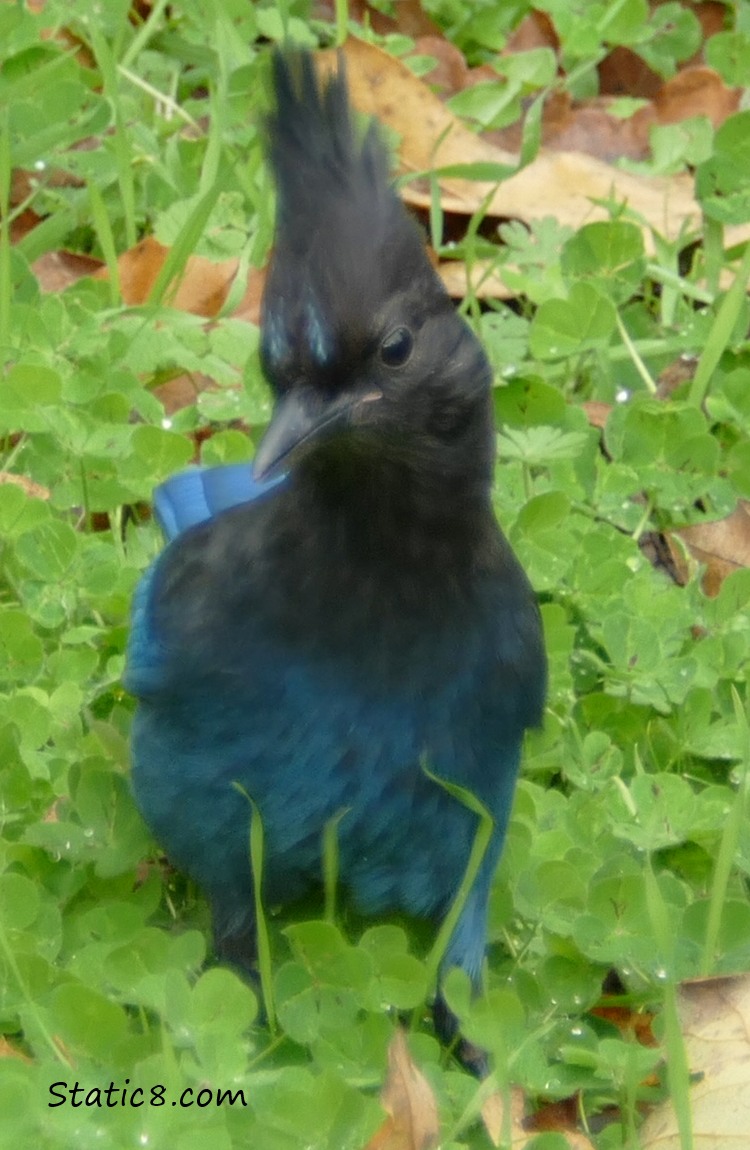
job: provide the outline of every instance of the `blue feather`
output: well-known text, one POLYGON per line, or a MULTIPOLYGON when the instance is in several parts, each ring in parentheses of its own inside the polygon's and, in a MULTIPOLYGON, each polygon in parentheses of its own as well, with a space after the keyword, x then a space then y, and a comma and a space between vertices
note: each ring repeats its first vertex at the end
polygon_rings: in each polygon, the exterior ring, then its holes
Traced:
POLYGON ((167 540, 172 540, 190 528, 214 517, 227 509, 262 498, 276 487, 280 479, 263 482, 254 479, 251 463, 239 463, 206 468, 191 468, 170 478, 156 489, 154 496, 154 511, 167 540))

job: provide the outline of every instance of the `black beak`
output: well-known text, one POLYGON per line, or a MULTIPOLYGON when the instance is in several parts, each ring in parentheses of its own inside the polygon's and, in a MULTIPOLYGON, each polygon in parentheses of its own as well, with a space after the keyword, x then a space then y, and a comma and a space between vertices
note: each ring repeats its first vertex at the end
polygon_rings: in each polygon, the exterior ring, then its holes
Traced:
POLYGON ((318 391, 306 386, 296 386, 277 401, 270 423, 256 453, 253 463, 253 473, 256 480, 265 481, 277 477, 323 440, 357 423, 365 406, 382 398, 382 393, 374 387, 354 393, 349 391, 333 396, 321 395, 318 391))

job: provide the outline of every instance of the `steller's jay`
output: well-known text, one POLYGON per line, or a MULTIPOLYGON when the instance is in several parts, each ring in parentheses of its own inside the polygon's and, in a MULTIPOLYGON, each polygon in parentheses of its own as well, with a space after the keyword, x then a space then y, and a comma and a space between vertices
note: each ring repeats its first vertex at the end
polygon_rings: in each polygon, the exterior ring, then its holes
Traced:
MULTIPOLYGON (((275 109, 266 122, 268 150, 278 192, 277 232, 262 314, 261 362, 275 396, 273 416, 253 464, 190 470, 167 481, 155 494, 155 510, 170 542, 139 585, 134 606, 125 686, 139 699, 132 736, 133 786, 138 807, 173 863, 193 877, 210 900, 217 954, 251 971, 255 957, 253 890, 248 851, 249 807, 235 780, 257 803, 265 831, 265 904, 287 903, 321 880, 321 831, 337 813, 340 875, 356 909, 368 915, 400 910, 439 923, 457 892, 477 829, 477 816, 423 770, 472 791, 495 817, 492 840, 444 956, 443 968, 462 967, 478 987, 485 948, 488 895, 511 807, 524 729, 541 721, 546 674, 538 610, 524 573, 496 523, 490 497, 495 455, 490 366, 477 338, 457 313, 428 260, 419 231, 389 183, 386 152, 374 124, 360 140, 353 126, 344 74, 319 84, 310 54, 286 52, 273 56, 275 109)), ((451 1033, 456 1023, 439 1007, 443 1032, 451 1033)))

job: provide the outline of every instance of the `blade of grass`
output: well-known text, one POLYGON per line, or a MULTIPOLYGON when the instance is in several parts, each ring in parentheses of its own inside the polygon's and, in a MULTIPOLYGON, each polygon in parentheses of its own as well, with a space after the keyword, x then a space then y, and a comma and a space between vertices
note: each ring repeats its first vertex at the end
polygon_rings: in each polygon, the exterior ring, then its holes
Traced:
POLYGON ((59 81, 55 73, 64 69, 71 57, 75 56, 76 49, 72 48, 58 54, 35 67, 18 74, 11 74, 8 78, 4 77, 3 94, 3 103, 7 106, 32 98, 41 90, 49 86, 53 87, 59 81))
POLYGON ((204 135, 204 128, 170 95, 162 91, 121 64, 117 67, 119 74, 131 84, 150 96, 165 119, 172 117, 182 120, 195 134, 197 139, 204 135))
POLYGON ((528 108, 524 117, 519 162, 519 169, 524 168, 534 160, 539 152, 542 140, 542 119, 546 100, 549 93, 544 89, 533 100, 528 108))
MULTIPOLYGON (((467 281, 467 293, 459 309, 462 314, 473 319, 476 325, 481 315, 481 309, 477 293, 483 278, 475 285, 472 279, 472 268, 477 258, 476 245, 479 229, 485 217, 496 189, 492 189, 483 199, 476 212, 472 215, 463 240, 464 253, 467 281)), ((484 276, 492 274, 489 267, 484 276)))
POLYGON ((218 181, 223 146, 227 135, 225 127, 228 106, 231 69, 246 58, 241 54, 243 45, 238 42, 237 32, 231 22, 218 5, 214 16, 212 38, 219 62, 218 73, 213 76, 210 88, 210 104, 208 120, 207 145, 202 164, 198 191, 203 193, 218 181))
POLYGON ((60 204, 53 214, 42 220, 21 238, 16 247, 28 262, 32 263, 38 258, 46 253, 57 249, 76 225, 78 217, 76 209, 60 204))
POLYGON ((718 292, 721 272, 726 260, 724 249, 724 228, 722 223, 704 215, 703 220, 703 258, 706 280, 709 288, 714 294, 718 292))
POLYGON ((133 176, 133 160, 130 143, 130 136, 123 116, 119 92, 117 62, 111 48, 96 21, 86 22, 86 30, 90 38, 92 50, 100 70, 104 92, 113 107, 115 127, 112 143, 116 162, 117 178, 122 203, 126 234, 126 247, 133 248, 137 241, 135 186, 133 176))
POLYGON ((133 37, 130 43, 120 59, 120 63, 123 68, 129 68, 147 44, 153 34, 160 29, 162 15, 170 0, 156 0, 151 9, 147 18, 133 37))
POLYGON ((349 10, 348 0, 335 0, 335 19, 336 35, 335 43, 338 48, 345 42, 348 34, 349 10))
POLYGON ((456 894, 450 908, 441 925, 434 943, 427 957, 426 963, 430 986, 436 984, 438 971, 452 935, 458 922, 476 878, 490 842, 494 826, 494 819, 482 802, 468 790, 435 775, 423 764, 422 769, 428 778, 468 809, 478 816, 479 822, 466 867, 456 894))
POLYGON ((343 817, 349 812, 350 808, 343 808, 326 822, 323 832, 322 857, 324 888, 324 916, 327 922, 335 923, 336 913, 336 899, 340 870, 339 866, 340 858, 339 854, 338 827, 343 817))
POLYGON ((630 336, 625 327, 620 316, 619 312, 615 312, 618 331, 623 342, 637 371, 650 394, 655 394, 657 390, 656 385, 630 336))
POLYGON ((621 1090, 621 1117, 626 1141, 624 1150, 637 1150, 639 1145, 637 1129, 638 1123, 638 1100, 641 1077, 639 1070, 636 1044, 632 1042, 628 1051, 621 1090))
POLYGON ((114 308, 120 304, 120 290, 119 267, 115 242, 108 214, 99 188, 93 182, 88 185, 89 197, 92 215, 92 219, 99 243, 107 266, 110 302, 114 308))
POLYGON ((436 252, 442 247, 444 218, 438 181, 433 174, 430 178, 430 211, 429 215, 430 229, 430 241, 433 248, 436 252))
POLYGON ((10 340, 10 320, 12 289, 11 266, 11 252, 9 226, 9 212, 12 162, 10 152, 9 112, 5 108, 0 126, 0 348, 8 347, 10 340))
POLYGON ((705 977, 712 973, 716 957, 718 940, 729 881, 741 833, 746 817, 750 784, 750 726, 746 712, 736 688, 731 686, 735 714, 742 739, 743 759, 740 769, 742 773, 733 804, 726 821, 716 859, 710 895, 708 917, 700 973, 705 977))
POLYGON ((263 1002, 270 1032, 275 1035, 276 1023, 273 987, 273 972, 269 932, 262 899, 262 883, 264 864, 264 830, 261 815, 256 803, 245 789, 235 780, 232 786, 247 799, 251 808, 251 815, 249 839, 249 853, 252 871, 258 966, 263 1002))
MULTIPOLYGON (((708 306, 713 303, 715 297, 712 293, 695 285, 672 269, 668 269, 661 263, 648 263, 646 267, 647 276, 664 288, 669 288, 675 297, 682 296, 708 306)), ((672 313, 665 315, 662 308, 662 322, 666 325, 675 321, 672 313)))
POLYGON ((678 987, 674 977, 674 938, 670 929, 668 912, 649 856, 645 869, 645 885, 647 906, 653 936, 662 959, 666 976, 662 986, 663 1013, 665 1030, 664 1040, 669 1090, 677 1121, 682 1150, 694 1150, 690 1094, 690 1075, 679 1016, 678 997, 678 987))
POLYGON ((46 1024, 41 1007, 34 999, 16 961, 15 955, 6 936, 5 931, 0 922, 0 952, 4 957, 7 966, 21 993, 30 1016, 33 1020, 45 1045, 49 1048, 54 1058, 68 1068, 72 1068, 73 1064, 67 1057, 63 1049, 58 1045, 46 1024))
POLYGON ((164 302, 167 291, 179 275, 183 272, 189 257, 193 252, 203 232, 220 192, 220 184, 214 184, 200 197, 180 233, 178 240, 169 251, 150 293, 147 302, 155 306, 164 302))
POLYGON ((742 261, 732 284, 720 305, 699 360, 697 368, 689 391, 688 402, 696 406, 702 406, 709 389, 711 378, 722 355, 728 346, 745 298, 750 270, 750 243, 745 249, 742 261))

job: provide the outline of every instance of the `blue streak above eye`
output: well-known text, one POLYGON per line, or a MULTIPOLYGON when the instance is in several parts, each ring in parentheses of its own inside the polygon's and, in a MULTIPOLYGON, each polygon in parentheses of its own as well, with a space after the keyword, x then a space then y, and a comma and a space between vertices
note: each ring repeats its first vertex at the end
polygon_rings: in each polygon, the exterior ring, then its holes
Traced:
POLYGON ((332 347, 329 339, 329 335, 316 302, 311 298, 307 299, 305 311, 305 332, 311 356, 319 366, 324 367, 332 358, 332 347))
POLYGON ((261 344, 266 365, 269 371, 278 371, 290 358, 292 350, 284 322, 280 310, 267 306, 264 315, 261 344))

